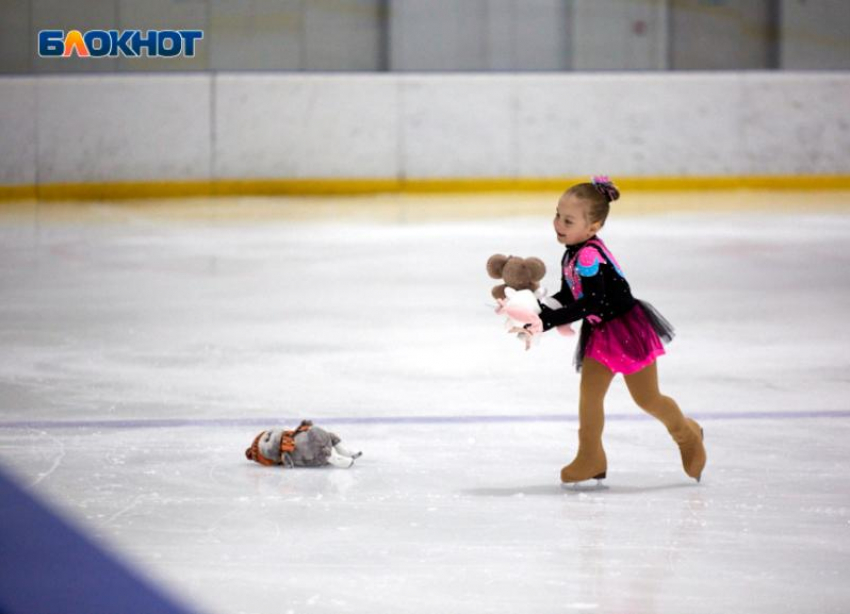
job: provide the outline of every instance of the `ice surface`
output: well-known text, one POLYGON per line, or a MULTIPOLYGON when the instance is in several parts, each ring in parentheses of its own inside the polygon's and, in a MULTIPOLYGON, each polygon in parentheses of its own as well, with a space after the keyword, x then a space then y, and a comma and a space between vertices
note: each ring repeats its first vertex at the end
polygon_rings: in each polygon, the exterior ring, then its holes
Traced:
POLYGON ((612 217, 602 235, 623 266, 637 296, 653 303, 677 328, 677 338, 659 363, 663 390, 704 424, 709 460, 702 485, 687 479, 665 428, 641 414, 618 379, 608 396, 605 441, 610 465, 605 490, 561 490, 557 474, 574 452, 578 377, 570 367, 574 341, 548 334, 530 353, 503 331, 491 308, 484 262, 494 252, 541 256, 550 267, 544 285, 556 289, 560 251, 546 216, 412 222, 408 220, 176 220, 154 213, 101 206, 67 219, 3 215, 0 224, 0 460, 27 484, 133 563, 203 610, 216 613, 315 612, 712 613, 844 613, 850 606, 850 405, 850 336, 843 322, 850 307, 850 216, 843 213, 673 213, 612 217), (364 455, 352 469, 277 470, 246 462, 242 451, 267 426, 294 426, 303 417, 333 430, 364 455))

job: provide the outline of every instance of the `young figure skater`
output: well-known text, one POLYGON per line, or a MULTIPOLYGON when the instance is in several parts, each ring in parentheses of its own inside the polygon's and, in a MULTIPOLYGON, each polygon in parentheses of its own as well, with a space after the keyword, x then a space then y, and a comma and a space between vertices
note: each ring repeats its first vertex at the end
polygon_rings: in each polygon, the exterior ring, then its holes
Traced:
POLYGON ((706 462, 702 428, 697 422, 684 416, 674 400, 659 391, 656 358, 665 353, 661 341, 669 342, 673 337, 673 328, 652 306, 633 297, 623 271, 614 257, 597 235, 607 219, 611 202, 619 198, 619 191, 607 177, 599 176, 568 189, 558 201, 554 223, 557 240, 566 247, 562 262, 562 289, 552 296, 561 307, 552 308, 551 300, 541 303, 539 316, 530 314, 523 326, 510 329, 524 339, 528 348, 531 337, 555 327, 582 319, 581 332, 575 356, 575 366, 581 374, 579 409, 579 447, 575 459, 561 470, 561 482, 570 483, 606 478, 607 461, 602 442, 604 422, 604 398, 615 375, 622 373, 632 397, 638 406, 664 424, 679 447, 684 469, 687 475, 699 481, 706 462))

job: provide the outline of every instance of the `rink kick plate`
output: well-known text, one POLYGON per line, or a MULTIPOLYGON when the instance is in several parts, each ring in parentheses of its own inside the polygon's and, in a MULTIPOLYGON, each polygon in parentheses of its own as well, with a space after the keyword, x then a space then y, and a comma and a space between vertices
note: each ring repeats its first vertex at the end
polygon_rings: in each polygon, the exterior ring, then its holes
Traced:
POLYGON ((0 611, 4 614, 29 614, 55 612, 70 614, 120 613, 125 614, 192 614, 135 574, 127 567, 22 489, 4 471, 0 469, 0 611))

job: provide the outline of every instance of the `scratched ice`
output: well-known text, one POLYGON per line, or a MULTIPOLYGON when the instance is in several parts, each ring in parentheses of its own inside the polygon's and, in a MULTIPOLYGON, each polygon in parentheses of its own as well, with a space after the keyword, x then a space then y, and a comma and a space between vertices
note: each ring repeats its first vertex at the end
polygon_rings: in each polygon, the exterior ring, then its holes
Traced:
POLYGON ((438 221, 230 221, 184 219, 101 207, 82 220, 0 217, 0 461, 19 478, 137 566, 204 611, 219 613, 301 612, 515 613, 846 613, 850 598, 850 405, 850 334, 844 324, 850 303, 850 216, 841 213, 683 214, 613 217, 603 233, 639 297, 649 300, 676 325, 678 336, 659 363, 663 388, 704 424, 710 461, 701 486, 685 478, 667 432, 632 404, 620 379, 608 396, 605 440, 609 461, 607 490, 563 492, 557 474, 574 452, 578 377, 569 367, 574 341, 551 335, 526 354, 491 312, 484 262, 494 252, 541 256, 550 267, 544 284, 556 288, 559 251, 546 216, 438 221), (275 470, 248 463, 242 453, 258 430, 307 417, 333 430, 364 455, 352 470, 275 470))

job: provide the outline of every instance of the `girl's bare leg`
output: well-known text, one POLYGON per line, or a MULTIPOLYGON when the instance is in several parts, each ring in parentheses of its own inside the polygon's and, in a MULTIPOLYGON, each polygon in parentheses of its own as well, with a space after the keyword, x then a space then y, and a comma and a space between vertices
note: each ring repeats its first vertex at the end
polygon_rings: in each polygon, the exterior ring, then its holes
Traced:
POLYGON ((602 479, 607 475, 607 460, 602 443, 602 434, 604 426, 604 398, 614 377, 614 373, 597 361, 586 357, 582 363, 579 406, 579 446, 575 460, 561 470, 561 482, 566 483, 578 482, 590 479, 602 479))
POLYGON ((697 422, 684 416, 674 399, 660 393, 658 381, 657 361, 638 372, 624 377, 632 397, 639 407, 663 423, 679 446, 685 473, 699 481, 706 462, 706 453, 703 444, 703 430, 697 422))

